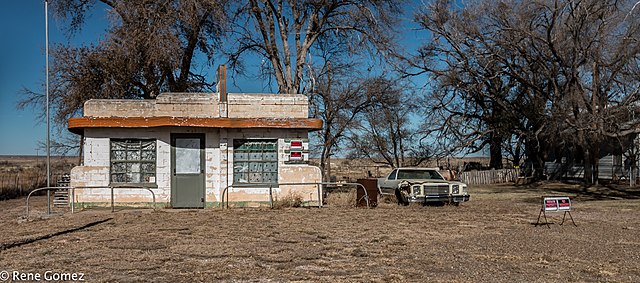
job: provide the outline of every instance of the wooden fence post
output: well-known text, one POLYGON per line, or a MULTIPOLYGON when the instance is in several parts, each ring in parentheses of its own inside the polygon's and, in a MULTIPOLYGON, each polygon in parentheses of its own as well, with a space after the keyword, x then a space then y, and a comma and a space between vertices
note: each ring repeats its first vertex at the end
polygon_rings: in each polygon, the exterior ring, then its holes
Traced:
POLYGON ((20 175, 18 173, 15 177, 15 190, 18 190, 21 198, 22 195, 22 189, 20 185, 19 187, 19 179, 20 175))

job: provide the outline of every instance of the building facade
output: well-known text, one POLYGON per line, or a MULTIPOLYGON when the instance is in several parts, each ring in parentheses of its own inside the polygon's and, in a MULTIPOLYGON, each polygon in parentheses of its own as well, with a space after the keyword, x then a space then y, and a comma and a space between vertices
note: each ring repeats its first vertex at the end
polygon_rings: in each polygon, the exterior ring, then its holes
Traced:
POLYGON ((130 205, 151 203, 151 194, 144 188, 149 188, 156 194, 156 203, 163 207, 184 208, 220 207, 224 191, 231 205, 250 206, 281 199, 294 198, 310 205, 322 203, 316 185, 276 185, 280 183, 312 183, 322 181, 320 168, 308 165, 308 132, 322 128, 321 120, 308 117, 308 99, 305 95, 190 93, 163 93, 154 100, 90 100, 85 103, 83 117, 69 119, 68 130, 83 136, 83 164, 71 170, 71 186, 77 188, 73 201, 82 206, 100 205, 111 202, 111 191, 113 186, 115 203, 130 205))

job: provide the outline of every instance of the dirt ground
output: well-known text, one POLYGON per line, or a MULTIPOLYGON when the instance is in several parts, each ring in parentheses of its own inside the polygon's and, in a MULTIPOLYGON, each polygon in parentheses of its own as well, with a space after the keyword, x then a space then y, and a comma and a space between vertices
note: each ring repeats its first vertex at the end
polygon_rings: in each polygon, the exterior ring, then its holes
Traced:
MULTIPOLYGON (((472 200, 460 206, 419 206, 399 207, 393 204, 383 204, 375 209, 341 207, 269 209, 147 210, 126 209, 112 213, 108 210, 92 209, 76 213, 24 221, 25 199, 0 201, 0 280, 3 271, 29 276, 59 274, 82 274, 86 282, 288 282, 293 281, 340 282, 640 282, 640 189, 583 188, 564 184, 541 184, 526 187, 499 185, 471 188, 472 200), (575 227, 569 222, 560 227, 561 213, 548 214, 552 227, 535 226, 542 195, 568 195, 573 198, 575 227)), ((45 197, 38 197, 34 203, 35 215, 42 215, 45 197)))

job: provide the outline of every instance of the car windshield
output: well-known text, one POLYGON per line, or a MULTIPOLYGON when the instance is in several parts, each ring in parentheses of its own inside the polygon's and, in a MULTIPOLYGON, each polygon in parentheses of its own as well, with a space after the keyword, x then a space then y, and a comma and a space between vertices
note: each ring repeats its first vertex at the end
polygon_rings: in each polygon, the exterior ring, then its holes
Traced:
POLYGON ((403 169, 398 171, 397 175, 397 179, 432 179, 443 180, 443 178, 437 171, 433 170, 411 170, 403 169))

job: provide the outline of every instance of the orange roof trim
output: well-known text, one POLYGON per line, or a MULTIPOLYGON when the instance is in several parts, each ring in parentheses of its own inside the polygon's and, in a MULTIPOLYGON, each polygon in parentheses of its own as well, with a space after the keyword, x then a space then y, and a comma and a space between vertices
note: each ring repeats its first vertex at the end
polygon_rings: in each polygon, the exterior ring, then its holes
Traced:
POLYGON ((70 118, 68 121, 68 129, 72 132, 79 134, 83 132, 84 128, 142 128, 165 127, 192 127, 215 128, 273 128, 318 130, 322 128, 322 120, 314 118, 308 118, 304 119, 298 118, 197 118, 167 117, 151 117, 147 118, 143 117, 80 117, 78 118, 70 118))

